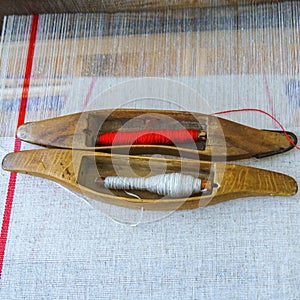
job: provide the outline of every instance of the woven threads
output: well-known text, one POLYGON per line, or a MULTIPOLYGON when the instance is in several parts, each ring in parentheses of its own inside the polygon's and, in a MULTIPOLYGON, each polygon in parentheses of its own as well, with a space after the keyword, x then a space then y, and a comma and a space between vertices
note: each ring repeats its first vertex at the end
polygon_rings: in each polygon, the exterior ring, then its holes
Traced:
POLYGON ((126 144, 129 145, 134 144, 157 145, 170 145, 178 143, 186 143, 190 142, 197 141, 198 137, 198 130, 181 130, 148 130, 128 132, 110 132, 99 135, 99 145, 122 145, 126 144))
POLYGON ((111 189, 120 189, 124 190, 128 189, 145 190, 161 195, 175 197, 182 197, 189 196, 194 193, 199 193, 201 190, 201 179, 194 177, 190 175, 186 175, 178 173, 171 173, 169 174, 162 174, 149 177, 139 177, 135 178, 129 177, 109 176, 105 178, 104 183, 104 187, 111 189))

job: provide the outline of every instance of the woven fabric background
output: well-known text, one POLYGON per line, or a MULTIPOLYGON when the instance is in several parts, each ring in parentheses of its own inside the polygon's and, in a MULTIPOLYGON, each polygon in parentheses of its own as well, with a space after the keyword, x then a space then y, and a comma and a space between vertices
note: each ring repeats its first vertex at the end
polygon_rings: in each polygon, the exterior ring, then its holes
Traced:
MULTIPOLYGON (((87 200, 52 182, 39 178, 18 174, 15 189, 4 254, 0 294, 1 299, 298 299, 300 282, 300 214, 299 195, 288 198, 263 197, 240 199, 210 207, 187 211, 175 211, 170 214, 134 212, 87 200)), ((39 17, 25 120, 32 121, 92 109, 127 107, 188 110, 209 113, 235 108, 252 107, 263 109, 275 115, 287 130, 299 134, 300 122, 299 114, 300 82, 297 51, 299 45, 297 12, 300 5, 288 2, 274 6, 264 5, 249 8, 252 12, 247 19, 242 8, 238 26, 230 10, 206 11, 206 20, 215 21, 216 28, 203 24, 203 11, 184 11, 182 20, 201 19, 198 31, 185 31, 183 26, 191 26, 189 22, 178 23, 178 12, 168 12, 168 22, 157 32, 152 28, 158 28, 159 17, 150 23, 153 13, 136 14, 45 15, 39 17), (264 15, 274 16, 266 28, 255 28, 256 21, 264 15), (129 44, 136 31, 140 35, 144 52, 139 52, 141 45, 129 44), (240 50, 231 46, 237 41, 248 49, 237 61, 237 54, 240 50), (144 18, 149 21, 137 24, 150 24, 148 30, 135 24, 144 18), (161 33, 166 44, 160 46, 157 42, 161 33), (279 22, 276 18, 283 11, 287 13, 279 22), (196 38, 198 48, 189 50, 196 38), (220 28, 221 23, 226 24, 226 31, 220 28), (269 57, 263 56, 265 49, 269 51, 269 57), (109 19, 111 23, 108 32, 106 25, 109 19), (178 64, 172 66, 173 56, 178 64), (152 68, 153 61, 161 62, 152 68), (95 35, 99 44, 95 49, 95 35), (278 46, 282 55, 277 57, 278 46), (162 54, 161 47, 168 47, 162 54), (173 33, 167 31, 175 26, 173 33), (267 32, 272 32, 266 41, 267 32), (255 56, 257 61, 248 61, 255 56), (110 34, 115 42, 111 44, 110 34), (279 44, 284 40, 290 43, 279 44)), ((28 49, 33 17, 7 17, 2 37, 0 120, 1 124, 0 151, 1 159, 9 152, 14 150, 15 134, 23 88, 28 49)), ((299 151, 294 151, 262 160, 253 159, 235 162, 286 173, 299 180, 299 151)), ((278 129, 277 125, 263 114, 246 112, 228 114, 224 117, 258 128, 278 129)), ((3 219, 7 213, 7 195, 11 174, 0 170, 0 213, 3 219)), ((20 149, 32 149, 38 147, 23 143, 20 149)))

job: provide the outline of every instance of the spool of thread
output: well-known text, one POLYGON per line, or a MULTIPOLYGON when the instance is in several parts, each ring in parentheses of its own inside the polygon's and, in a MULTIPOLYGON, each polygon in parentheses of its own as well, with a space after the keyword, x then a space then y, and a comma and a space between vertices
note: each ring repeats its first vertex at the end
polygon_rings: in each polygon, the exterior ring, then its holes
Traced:
POLYGON ((159 195, 175 197, 187 197, 193 194, 199 193, 212 188, 211 182, 206 180, 201 180, 200 178, 196 178, 192 176, 178 173, 171 173, 169 174, 161 174, 153 176, 147 177, 135 177, 109 176, 104 179, 97 179, 97 181, 102 183, 104 187, 109 189, 124 190, 145 190, 159 195))
POLYGON ((107 132, 99 135, 97 143, 99 145, 105 145, 109 146, 114 145, 130 145, 134 144, 155 145, 168 145, 184 143, 189 143, 197 141, 202 131, 191 129, 182 129, 178 130, 144 130, 140 131, 118 132, 107 132))

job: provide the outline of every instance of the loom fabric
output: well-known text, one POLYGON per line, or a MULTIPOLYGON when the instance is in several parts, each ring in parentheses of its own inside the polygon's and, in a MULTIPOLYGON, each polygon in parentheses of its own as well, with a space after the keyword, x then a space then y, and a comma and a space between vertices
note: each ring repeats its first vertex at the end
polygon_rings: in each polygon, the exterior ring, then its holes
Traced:
MULTIPOLYGON (((133 211, 89 200, 45 179, 18 174, 16 183, 2 272, 0 294, 0 299, 225 299, 300 299, 300 214, 299 195, 292 197, 263 197, 240 199, 209 207, 186 211, 175 211, 170 213, 133 211)), ((91 16, 80 15, 74 16, 40 16, 38 31, 38 41, 48 32, 46 48, 40 42, 36 43, 25 121, 32 121, 87 110, 117 107, 173 109, 210 113, 233 108, 256 107, 273 113, 286 129, 298 134, 300 126, 299 99, 299 77, 293 72, 297 66, 291 65, 288 73, 280 72, 278 68, 285 70, 287 63, 293 61, 293 56, 285 55, 276 58, 277 65, 272 69, 273 59, 264 61, 266 69, 260 71, 261 63, 242 64, 239 74, 224 71, 236 67, 224 65, 214 75, 207 69, 191 69, 191 73, 185 75, 182 61, 177 65, 156 65, 159 76, 137 76, 137 72, 152 73, 150 65, 135 65, 134 56, 129 66, 125 54, 121 57, 95 54, 93 40, 94 26, 78 25, 72 43, 62 38, 60 43, 74 50, 74 58, 51 39, 51 34, 69 34, 68 24, 86 22, 91 16), (84 35, 84 44, 79 36, 84 27, 84 35), (46 65, 44 56, 52 59, 46 65), (92 53, 86 58, 81 53, 92 53), (99 58, 101 65, 94 65, 99 58), (107 62, 119 63, 113 66, 107 62)), ((11 16, 6 21, 6 30, 2 39, 0 118, 0 159, 13 150, 25 65, 31 18, 11 16), (22 34, 22 40, 18 40, 17 34, 22 34), (25 47, 16 47, 16 41, 25 47)), ((260 160, 252 159, 235 163, 283 172, 299 180, 299 150, 293 150, 286 153, 260 160)), ((259 128, 278 129, 277 125, 262 113, 240 112, 221 116, 241 123, 259 128)), ((248 47, 251 40, 254 45, 250 52, 260 53, 256 43, 266 44, 264 33, 244 29, 238 32, 243 43, 248 47)), ((222 46, 232 41, 232 33, 228 30, 223 31, 218 27, 217 31, 199 33, 199 41, 211 33, 217 42, 214 54, 218 54, 219 41, 223 41, 222 46)), ((0 170, 0 214, 3 219, 10 173, 0 170)), ((297 37, 288 28, 279 37, 297 37)), ((123 15, 114 15, 114 22, 120 25, 119 18, 128 26, 123 15)), ((21 149, 36 149, 40 146, 22 143, 21 149)), ((288 48, 297 49, 298 44, 290 43, 288 48)), ((99 47, 107 40, 99 37, 99 47)), ((278 16, 279 5, 271 14, 278 16)), ((278 36, 274 34, 270 43, 277 41, 278 36)), ((267 5, 264 12, 271 13, 267 5)), ((292 7, 282 4, 287 10, 292 7)), ((150 59, 142 56, 137 59, 150 59)), ((277 47, 271 54, 277 53, 277 47)))

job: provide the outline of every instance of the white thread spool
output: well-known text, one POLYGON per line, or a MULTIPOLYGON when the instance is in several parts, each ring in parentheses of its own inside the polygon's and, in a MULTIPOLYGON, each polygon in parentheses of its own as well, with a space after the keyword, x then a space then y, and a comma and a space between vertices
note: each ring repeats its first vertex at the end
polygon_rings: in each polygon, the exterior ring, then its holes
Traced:
POLYGON ((201 179, 194 177, 190 175, 186 175, 178 173, 171 173, 169 174, 162 174, 149 177, 136 177, 138 178, 129 177, 109 176, 104 179, 104 187, 111 189, 120 189, 124 190, 128 189, 145 190, 161 195, 167 195, 173 197, 184 197, 189 196, 194 193, 198 193, 201 192, 201 179))

